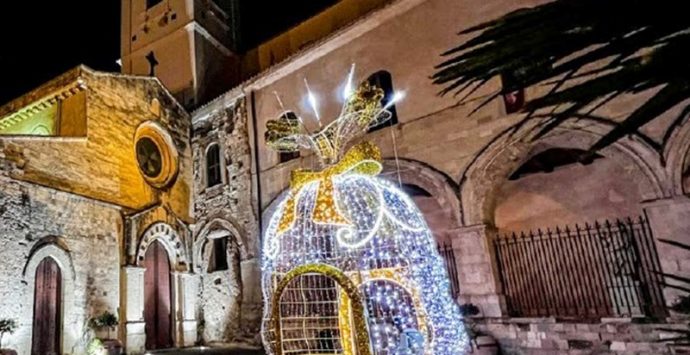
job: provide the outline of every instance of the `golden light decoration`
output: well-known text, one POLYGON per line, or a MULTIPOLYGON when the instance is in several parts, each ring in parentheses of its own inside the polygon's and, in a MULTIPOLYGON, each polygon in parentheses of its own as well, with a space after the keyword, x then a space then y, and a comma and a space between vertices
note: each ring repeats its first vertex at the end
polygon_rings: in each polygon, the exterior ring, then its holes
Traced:
POLYGON ((337 209, 334 196, 333 177, 346 174, 360 174, 374 176, 381 172, 382 168, 380 151, 376 146, 368 142, 363 142, 351 148, 340 162, 317 172, 302 170, 296 170, 292 172, 290 182, 290 193, 285 211, 281 218, 278 232, 283 233, 291 227, 295 219, 295 198, 304 185, 314 182, 319 184, 318 193, 316 199, 316 206, 313 210, 312 218, 317 223, 337 225, 346 225, 350 223, 337 209))
MULTIPOLYGON (((467 339, 457 304, 451 299, 449 282, 443 259, 438 253, 433 235, 412 200, 393 184, 377 177, 381 170, 381 152, 369 141, 350 146, 353 139, 390 117, 386 106, 382 105, 383 90, 364 82, 355 90, 350 90, 353 74, 351 70, 346 90, 346 100, 339 117, 313 133, 309 132, 300 117, 285 115, 267 124, 266 140, 269 146, 279 151, 293 152, 302 149, 311 149, 320 163, 321 170, 294 170, 290 180, 290 192, 280 204, 267 226, 262 253, 262 289, 266 300, 262 335, 267 353, 280 355, 284 353, 366 355, 402 354, 411 355, 459 355, 467 350, 467 339)), ((315 95, 309 92, 308 99, 320 124, 315 95)))

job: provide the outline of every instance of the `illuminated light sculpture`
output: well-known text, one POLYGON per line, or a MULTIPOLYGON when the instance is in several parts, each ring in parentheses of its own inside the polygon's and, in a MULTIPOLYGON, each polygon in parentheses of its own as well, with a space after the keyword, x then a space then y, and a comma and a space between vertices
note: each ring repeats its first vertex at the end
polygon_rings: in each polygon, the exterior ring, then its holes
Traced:
MULTIPOLYGON (((458 307, 451 297, 448 277, 433 236, 412 200, 393 184, 375 176, 382 170, 380 151, 372 143, 362 142, 347 149, 348 142, 367 131, 368 127, 385 122, 391 116, 382 105, 383 91, 366 83, 353 90, 351 72, 344 92, 346 100, 339 118, 314 133, 309 133, 301 119, 287 116, 267 123, 266 144, 279 151, 292 152, 301 149, 313 149, 322 166, 320 171, 297 170, 292 173, 289 195, 282 201, 270 221, 264 238, 262 268, 262 286, 265 302, 265 310, 262 334, 266 350, 272 355, 295 354, 459 355, 467 350, 467 339, 458 307)), ((309 93, 310 101, 315 102, 315 96, 309 93)))

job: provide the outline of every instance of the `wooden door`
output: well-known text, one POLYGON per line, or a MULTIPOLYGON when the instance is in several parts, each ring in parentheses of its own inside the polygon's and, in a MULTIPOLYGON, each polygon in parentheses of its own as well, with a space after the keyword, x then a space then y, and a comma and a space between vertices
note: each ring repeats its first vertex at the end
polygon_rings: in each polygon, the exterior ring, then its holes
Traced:
POLYGON ((171 333, 172 328, 171 293, 170 266, 168 254, 161 243, 157 241, 148 246, 144 262, 145 270, 145 290, 144 294, 145 300, 144 309, 146 340, 146 347, 148 350, 171 348, 173 345, 171 333))
POLYGON ((35 280, 34 311, 32 341, 32 355, 59 355, 61 351, 61 308, 62 284, 60 268, 53 258, 48 257, 41 261, 36 271, 35 280))

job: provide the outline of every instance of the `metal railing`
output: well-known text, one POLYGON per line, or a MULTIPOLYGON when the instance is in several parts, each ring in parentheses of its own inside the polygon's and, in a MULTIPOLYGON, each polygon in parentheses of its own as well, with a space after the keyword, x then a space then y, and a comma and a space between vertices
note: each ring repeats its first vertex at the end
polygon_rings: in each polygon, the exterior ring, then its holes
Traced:
POLYGON ((498 236, 494 242, 496 257, 510 315, 515 317, 548 316, 590 318, 632 316, 644 316, 661 317, 666 314, 661 286, 660 266, 654 241, 647 219, 643 216, 633 219, 598 222, 570 227, 515 233, 498 236))
POLYGON ((453 299, 457 299, 459 292, 459 284, 458 273, 456 263, 455 254, 452 245, 448 243, 443 243, 445 244, 438 245, 438 251, 444 260, 444 264, 448 273, 450 284, 451 290, 451 294, 453 297, 453 299))

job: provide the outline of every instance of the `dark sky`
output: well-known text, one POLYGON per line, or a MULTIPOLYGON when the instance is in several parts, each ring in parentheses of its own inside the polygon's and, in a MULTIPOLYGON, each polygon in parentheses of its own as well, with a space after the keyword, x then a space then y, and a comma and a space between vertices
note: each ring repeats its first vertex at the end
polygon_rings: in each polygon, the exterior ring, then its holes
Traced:
MULTIPOLYGON (((0 105, 22 94, 81 63, 98 70, 119 71, 115 62, 119 57, 120 0, 88 0, 44 1, 4 0, 0 9, 0 105)), ((333 3, 338 0, 239 0, 242 8, 242 30, 245 43, 249 47, 286 29, 333 3)))

